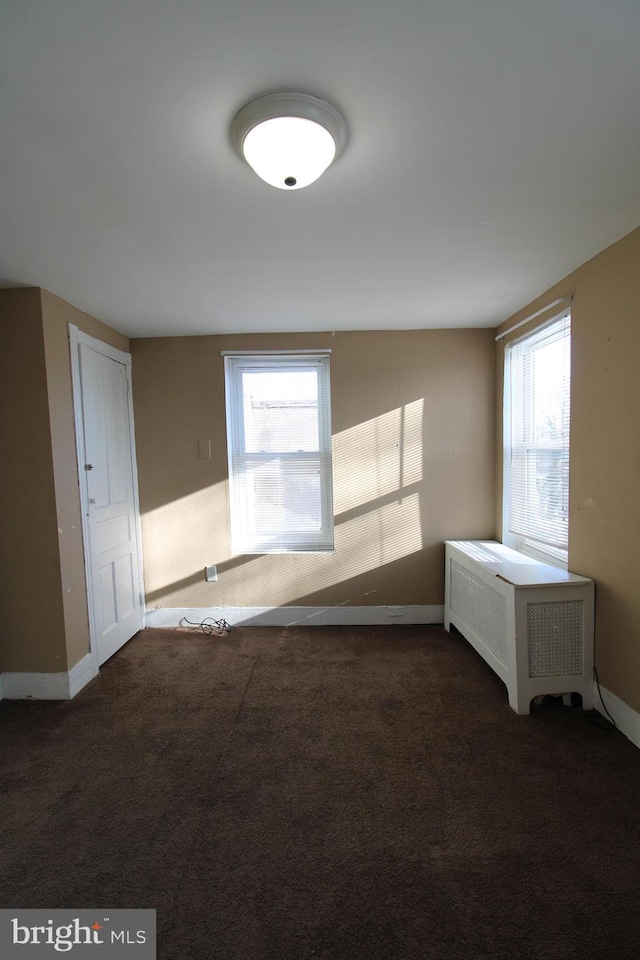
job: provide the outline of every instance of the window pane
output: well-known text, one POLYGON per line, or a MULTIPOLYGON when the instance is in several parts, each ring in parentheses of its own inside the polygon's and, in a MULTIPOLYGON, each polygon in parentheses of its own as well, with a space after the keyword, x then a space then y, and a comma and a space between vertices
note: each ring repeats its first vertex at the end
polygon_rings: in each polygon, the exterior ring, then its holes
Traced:
POLYGON ((234 553, 325 551, 333 550, 333 526, 329 384, 329 356, 257 355, 225 358, 231 521, 234 553))
POLYGON ((506 517, 506 529, 516 537, 566 552, 568 545, 569 439, 570 433, 570 317, 566 315, 507 348, 508 424, 509 428, 505 461, 506 517))
POLYGON ((568 336, 560 340, 548 342, 533 352, 533 363, 534 367, 532 389, 532 427, 533 439, 537 441, 554 441, 562 443, 569 426, 569 399, 568 388, 569 340, 568 336))
POLYGON ((261 534, 310 530, 317 531, 321 529, 322 523, 320 476, 320 462, 281 460, 271 460, 265 463, 247 465, 247 479, 255 505, 255 531, 261 534))
POLYGON ((568 462, 563 450, 530 450, 514 451, 511 467, 511 486, 519 492, 513 497, 509 528, 511 532, 537 539, 541 542, 559 546, 566 543, 568 527, 568 462))
POLYGON ((245 372, 242 377, 245 447, 246 453, 273 452, 319 451, 318 420, 318 378, 315 370, 285 372, 245 372))

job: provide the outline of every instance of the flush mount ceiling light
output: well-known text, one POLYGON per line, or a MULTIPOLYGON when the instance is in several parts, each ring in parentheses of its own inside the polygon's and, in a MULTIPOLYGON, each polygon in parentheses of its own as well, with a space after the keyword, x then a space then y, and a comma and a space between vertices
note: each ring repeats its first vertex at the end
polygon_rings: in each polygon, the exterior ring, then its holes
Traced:
POLYGON ((313 183, 341 153, 346 141, 346 127, 343 119, 337 111, 327 103, 310 95, 297 93, 276 93, 257 98, 241 109, 234 119, 231 130, 231 137, 235 149, 264 181, 282 190, 296 190, 313 183))

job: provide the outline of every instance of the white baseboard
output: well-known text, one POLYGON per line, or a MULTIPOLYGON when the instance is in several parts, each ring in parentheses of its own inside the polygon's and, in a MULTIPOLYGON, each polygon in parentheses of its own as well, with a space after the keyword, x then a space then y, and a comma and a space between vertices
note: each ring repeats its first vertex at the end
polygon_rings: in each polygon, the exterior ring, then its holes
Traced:
POLYGON ((0 674, 0 700, 4 699, 3 698, 3 691, 2 674, 0 674))
POLYGON ((438 624, 443 622, 444 605, 409 605, 405 606, 347 606, 318 607, 302 606, 211 608, 162 608, 146 610, 145 623, 146 627, 173 627, 185 625, 185 619, 198 625, 207 618, 218 620, 223 619, 232 625, 279 626, 342 625, 366 625, 400 623, 411 624, 438 624))
POLYGON ((600 685, 600 693, 594 679, 594 706, 597 711, 607 717, 607 711, 613 719, 617 727, 635 746, 640 747, 640 714, 611 692, 600 685))
POLYGON ((83 658, 67 672, 47 673, 34 673, 7 672, 2 675, 2 691, 4 698, 10 699, 68 700, 73 698, 95 675, 94 658, 90 653, 83 658))
POLYGON ((71 699, 91 681, 97 674, 96 660, 92 654, 89 653, 74 665, 69 672, 69 699, 71 699))

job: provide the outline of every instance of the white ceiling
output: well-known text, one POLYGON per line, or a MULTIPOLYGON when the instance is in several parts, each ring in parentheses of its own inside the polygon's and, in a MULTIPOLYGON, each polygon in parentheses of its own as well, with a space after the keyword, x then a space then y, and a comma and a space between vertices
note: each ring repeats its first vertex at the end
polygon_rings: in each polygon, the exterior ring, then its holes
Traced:
POLYGON ((125 334, 136 337, 234 332, 381 329, 494 325, 640 223, 640 3, 636 0, 87 0, 0 0, 0 286, 42 285, 125 334), (345 152, 322 178, 307 189, 287 193, 262 183, 232 150, 228 129, 237 110, 255 96, 278 90, 298 90, 328 99, 344 114, 350 135, 345 152))

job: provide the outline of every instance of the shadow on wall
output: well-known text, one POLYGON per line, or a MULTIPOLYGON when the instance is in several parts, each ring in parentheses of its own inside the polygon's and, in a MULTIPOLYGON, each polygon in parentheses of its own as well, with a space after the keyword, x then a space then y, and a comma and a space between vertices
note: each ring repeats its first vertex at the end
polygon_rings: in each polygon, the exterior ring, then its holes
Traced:
MULTIPOLYGON (((416 554, 409 553, 397 560, 377 566, 360 574, 339 580, 344 599, 336 602, 332 584, 318 586, 316 590, 310 589, 317 580, 313 576, 306 581, 307 593, 295 594, 288 603, 305 606, 387 605, 387 601, 379 601, 379 594, 386 581, 390 578, 397 582, 410 582, 416 562, 416 554)), ((148 608, 204 606, 201 602, 188 603, 184 598, 188 588, 201 585, 204 578, 204 569, 199 569, 187 577, 169 584, 156 592, 146 594, 146 604, 148 608)), ((218 577, 223 578, 233 566, 240 572, 245 587, 255 579, 262 585, 263 574, 258 563, 261 557, 244 556, 228 564, 218 565, 218 577)), ((420 566, 425 570, 425 578, 429 567, 435 565, 444 572, 444 545, 440 542, 420 551, 420 566)), ((206 606, 215 607, 232 604, 220 604, 218 595, 212 594, 206 606)), ((259 604, 240 604, 272 607, 286 605, 269 599, 259 604)), ((405 598, 399 593, 396 605, 412 604, 417 601, 410 597, 405 598)), ((443 589, 443 577, 439 589, 443 589)), ((215 588, 215 584, 204 584, 215 588)))

